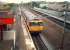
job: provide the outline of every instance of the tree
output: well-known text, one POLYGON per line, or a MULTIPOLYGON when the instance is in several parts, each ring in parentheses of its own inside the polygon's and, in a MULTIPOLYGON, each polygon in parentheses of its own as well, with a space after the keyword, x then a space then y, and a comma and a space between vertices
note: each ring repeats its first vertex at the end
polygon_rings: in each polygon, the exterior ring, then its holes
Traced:
POLYGON ((33 7, 39 7, 39 3, 33 1, 32 4, 33 7))

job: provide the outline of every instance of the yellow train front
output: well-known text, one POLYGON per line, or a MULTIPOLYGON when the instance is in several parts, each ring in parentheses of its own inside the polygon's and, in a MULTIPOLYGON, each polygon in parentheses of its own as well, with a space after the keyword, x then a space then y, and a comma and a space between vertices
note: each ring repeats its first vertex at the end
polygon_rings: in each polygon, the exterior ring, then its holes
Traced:
POLYGON ((39 33, 43 31, 43 30, 47 30, 47 26, 43 25, 46 24, 44 20, 36 19, 29 21, 29 31, 32 33, 39 33))

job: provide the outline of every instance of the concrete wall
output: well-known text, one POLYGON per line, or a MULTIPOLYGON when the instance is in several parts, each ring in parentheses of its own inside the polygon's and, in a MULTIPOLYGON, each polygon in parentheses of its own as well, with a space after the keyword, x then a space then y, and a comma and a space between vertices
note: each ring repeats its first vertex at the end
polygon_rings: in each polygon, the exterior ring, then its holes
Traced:
POLYGON ((52 3, 48 3, 48 8, 55 10, 56 10, 60 11, 64 9, 63 7, 64 3, 54 2, 52 3))

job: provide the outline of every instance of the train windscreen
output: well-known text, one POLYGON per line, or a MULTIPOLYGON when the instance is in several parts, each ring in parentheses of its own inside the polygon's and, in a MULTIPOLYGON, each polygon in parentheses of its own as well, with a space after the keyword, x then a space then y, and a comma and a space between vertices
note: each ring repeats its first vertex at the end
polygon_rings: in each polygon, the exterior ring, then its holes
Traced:
POLYGON ((30 26, 40 26, 44 23, 41 22, 30 22, 30 26))

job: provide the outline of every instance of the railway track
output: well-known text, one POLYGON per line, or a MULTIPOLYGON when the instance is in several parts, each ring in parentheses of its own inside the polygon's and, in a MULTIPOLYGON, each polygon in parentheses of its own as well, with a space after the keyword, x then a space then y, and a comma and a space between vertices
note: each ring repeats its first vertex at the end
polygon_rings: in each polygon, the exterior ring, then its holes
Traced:
MULTIPOLYGON (((62 21, 58 19, 51 17, 46 17, 49 19, 63 27, 64 27, 64 21, 62 21)), ((66 23, 66 27, 65 25, 66 29, 70 30, 70 23, 66 23)))
POLYGON ((35 35, 32 35, 31 33, 31 35, 36 46, 37 50, 48 50, 48 48, 46 47, 39 34, 35 35))

